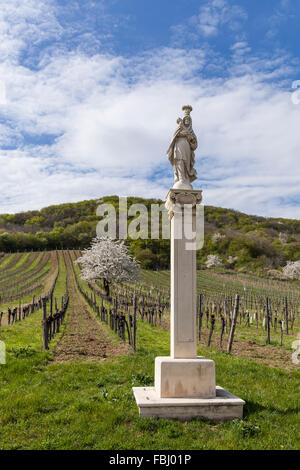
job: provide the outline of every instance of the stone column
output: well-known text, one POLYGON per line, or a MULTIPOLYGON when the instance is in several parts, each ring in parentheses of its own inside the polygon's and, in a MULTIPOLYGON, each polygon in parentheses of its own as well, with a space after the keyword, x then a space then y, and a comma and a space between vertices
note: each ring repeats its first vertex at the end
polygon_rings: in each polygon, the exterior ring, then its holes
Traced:
POLYGON ((196 240, 196 208, 202 198, 202 191, 189 188, 171 188, 168 193, 166 203, 171 220, 171 355, 164 357, 155 357, 155 387, 134 387, 133 390, 139 410, 140 416, 148 417, 177 418, 183 420, 188 420, 195 417, 201 417, 221 421, 237 418, 242 418, 244 401, 220 387, 216 387, 215 376, 215 364, 213 360, 197 356, 196 299, 196 246, 191 246, 196 240), (183 219, 184 210, 189 213, 187 219, 183 219), (194 231, 194 239, 189 239, 189 234, 194 231))
POLYGON ((171 319, 171 358, 195 358, 197 354, 196 313, 196 249, 190 245, 196 244, 196 204, 200 204, 202 199, 202 191, 195 190, 170 189, 167 196, 166 204, 171 220, 171 319), (188 238, 189 234, 195 233, 193 239, 188 238))
POLYGON ((190 189, 172 189, 168 192, 166 204, 171 220, 171 353, 170 357, 157 357, 155 363, 155 387, 158 394, 161 398, 166 397, 182 398, 194 397, 211 398, 216 396, 215 371, 214 361, 197 357, 196 296, 196 206, 202 202, 202 191, 190 189))

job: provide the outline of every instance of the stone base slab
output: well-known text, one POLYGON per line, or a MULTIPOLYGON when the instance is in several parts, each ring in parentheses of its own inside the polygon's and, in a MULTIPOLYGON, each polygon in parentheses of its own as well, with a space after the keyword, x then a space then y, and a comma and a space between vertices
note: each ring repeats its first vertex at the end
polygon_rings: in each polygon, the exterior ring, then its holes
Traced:
POLYGON ((139 410, 140 417, 152 417, 172 419, 178 419, 183 421, 187 421, 196 418, 204 418, 219 422, 235 419, 243 419, 243 409, 244 401, 217 385, 215 398, 160 398, 157 393, 154 387, 134 387, 133 391, 139 410))
POLYGON ((215 370, 215 364, 213 360, 201 357, 178 359, 167 356, 165 357, 156 357, 155 362, 155 387, 158 397, 163 398, 214 398, 216 395, 215 370))

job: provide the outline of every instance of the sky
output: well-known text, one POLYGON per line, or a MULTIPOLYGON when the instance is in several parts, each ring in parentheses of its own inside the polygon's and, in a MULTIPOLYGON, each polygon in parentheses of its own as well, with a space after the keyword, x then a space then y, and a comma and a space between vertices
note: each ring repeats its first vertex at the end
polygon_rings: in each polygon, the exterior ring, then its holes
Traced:
POLYGON ((0 0, 0 166, 1 172, 0 213, 11 213, 44 207, 49 205, 101 197, 105 195, 136 196, 164 199, 173 182, 173 172, 166 155, 183 104, 193 105, 193 127, 198 139, 196 154, 197 179, 193 185, 195 189, 203 189, 203 204, 236 209, 251 214, 276 217, 300 218, 300 45, 299 36, 300 0, 118 0, 0 0))

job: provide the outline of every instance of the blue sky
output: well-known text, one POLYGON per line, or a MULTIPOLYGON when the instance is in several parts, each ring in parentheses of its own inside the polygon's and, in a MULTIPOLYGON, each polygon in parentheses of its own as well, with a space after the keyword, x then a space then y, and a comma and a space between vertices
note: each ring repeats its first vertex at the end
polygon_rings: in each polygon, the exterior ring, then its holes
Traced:
POLYGON ((254 214, 300 218, 300 137, 299 128, 300 96, 296 81, 300 79, 299 38, 300 0, 175 0, 171 1, 121 0, 0 0, 0 154, 1 172, 0 213, 42 208, 47 205, 115 194, 163 198, 172 183, 172 171, 165 154, 183 104, 192 104, 194 109, 192 115, 199 146, 196 152, 198 178, 193 187, 204 189, 204 203, 231 208, 254 214))

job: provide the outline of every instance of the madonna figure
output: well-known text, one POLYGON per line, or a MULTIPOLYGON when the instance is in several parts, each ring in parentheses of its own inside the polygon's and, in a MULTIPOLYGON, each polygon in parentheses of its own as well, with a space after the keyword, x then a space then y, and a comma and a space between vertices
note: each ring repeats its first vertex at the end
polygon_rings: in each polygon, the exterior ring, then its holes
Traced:
POLYGON ((194 152, 197 147, 197 139, 192 128, 192 120, 189 113, 193 110, 191 106, 186 105, 182 107, 184 114, 183 119, 179 118, 177 119, 178 127, 174 134, 170 145, 167 151, 168 158, 174 170, 174 184, 173 188, 180 189, 191 189, 192 187, 191 183, 197 178, 197 173, 194 167, 195 161, 195 157, 194 152))

